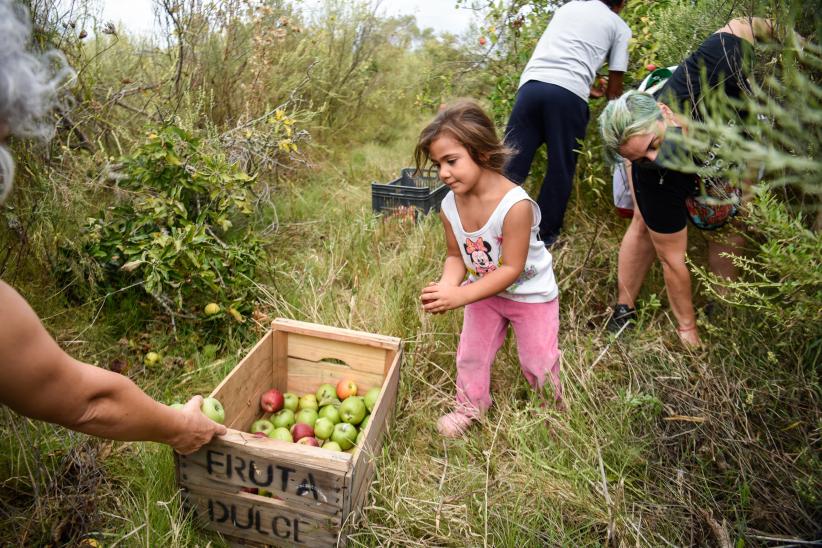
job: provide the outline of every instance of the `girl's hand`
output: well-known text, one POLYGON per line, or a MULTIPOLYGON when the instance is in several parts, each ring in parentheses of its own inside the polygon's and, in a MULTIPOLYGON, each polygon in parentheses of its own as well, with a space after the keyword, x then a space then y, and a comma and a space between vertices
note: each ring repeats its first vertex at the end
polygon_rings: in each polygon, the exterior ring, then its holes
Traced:
POLYGON ((465 302, 462 300, 461 287, 433 282, 422 290, 420 299, 423 304, 423 309, 430 313, 436 314, 464 306, 465 302))

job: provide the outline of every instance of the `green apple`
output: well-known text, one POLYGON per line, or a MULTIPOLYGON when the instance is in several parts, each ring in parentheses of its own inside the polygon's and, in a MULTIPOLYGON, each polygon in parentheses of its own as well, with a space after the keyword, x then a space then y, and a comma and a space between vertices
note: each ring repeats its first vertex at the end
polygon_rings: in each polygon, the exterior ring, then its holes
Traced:
POLYGON ((160 359, 160 355, 157 353, 152 351, 147 353, 144 358, 145 364, 149 366, 155 365, 160 359))
POLYGON ((273 429, 269 435, 269 438, 277 440, 289 442, 293 442, 293 438, 291 433, 288 428, 282 427, 278 427, 273 429))
POLYGON ((225 411, 221 403, 216 398, 208 397, 202 401, 201 411, 210 419, 220 424, 223 424, 225 419, 225 411))
POLYGON ((274 427, 280 428, 278 427, 290 428, 295 422, 295 416, 294 412, 289 409, 283 409, 271 416, 270 420, 274 427))
POLYGON ((358 435, 357 434, 356 442, 355 442, 357 446, 361 446, 365 438, 365 433, 364 431, 360 431, 358 435))
POLYGON ((319 439, 325 440, 331 437, 333 433, 335 425, 336 424, 329 419, 324 417, 320 417, 322 418, 318 418, 314 425, 314 432, 315 436, 319 439))
POLYGON ((342 452, 342 450, 341 446, 337 443, 333 441, 325 441, 321 447, 326 450, 342 452))
POLYGON ((372 411, 379 397, 380 393, 380 388, 376 387, 367 391, 364 397, 364 402, 369 413, 372 411))
POLYGON ((299 400, 298 396, 292 393, 288 392, 283 395, 284 399, 284 408, 292 411, 293 412, 297 412, 299 404, 299 400))
POLYGON ((345 452, 350 454, 354 454, 357 449, 357 447, 355 446, 353 446, 348 449, 343 452, 345 452))
POLYGON ((334 424, 341 422, 340 415, 337 407, 333 405, 328 405, 321 408, 319 412, 319 417, 328 419, 334 424))
POLYGON ((371 414, 367 415, 366 416, 359 425, 359 429, 360 431, 364 431, 369 423, 370 422, 371 414))
POLYGON ((295 423, 301 423, 306 424, 313 427, 318 417, 318 413, 315 409, 306 408, 298 411, 295 417, 295 423))
POLYGON ((366 407, 362 397, 352 396, 342 402, 338 410, 340 415, 341 420, 352 425, 357 425, 364 419, 366 412, 366 407))
POLYGON ((170 406, 171 408, 179 410, 184 408, 184 404, 179 402, 177 402, 170 404, 170 406))
POLYGON ((260 432, 268 436, 272 432, 274 428, 273 424, 269 420, 261 419, 254 422, 251 427, 250 432, 253 433, 260 432))
POLYGON ((312 409, 316 411, 319 407, 316 396, 313 394, 309 394, 302 396, 299 400, 299 409, 312 409))
POLYGON ((325 400, 336 399, 336 388, 334 385, 326 383, 321 385, 317 390, 315 394, 316 399, 320 402, 325 400))
POLYGON ((334 426, 334 431, 331 437, 332 441, 337 443, 344 450, 348 449, 354 445, 357 435, 357 428, 347 422, 342 422, 334 426))

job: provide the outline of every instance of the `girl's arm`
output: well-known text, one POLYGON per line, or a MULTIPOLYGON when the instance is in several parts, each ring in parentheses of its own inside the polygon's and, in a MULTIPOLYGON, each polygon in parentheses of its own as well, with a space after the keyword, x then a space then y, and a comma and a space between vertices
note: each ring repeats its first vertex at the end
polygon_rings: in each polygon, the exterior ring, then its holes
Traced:
POLYGON ((441 211, 440 216, 445 232, 447 253, 442 275, 438 283, 444 285, 459 286, 465 278, 466 270, 459 246, 450 223, 441 211))
MULTIPOLYGON (((422 299, 424 303, 423 308, 427 311, 437 313, 457 308, 502 292, 515 282, 524 269, 528 251, 531 227, 533 221, 532 206, 528 201, 524 200, 512 206, 505 218, 503 225, 503 234, 502 255, 505 261, 496 270, 487 274, 474 283, 463 286, 443 285, 430 285, 423 290, 422 299)), ((452 231, 451 235, 458 259, 463 263, 452 231)))

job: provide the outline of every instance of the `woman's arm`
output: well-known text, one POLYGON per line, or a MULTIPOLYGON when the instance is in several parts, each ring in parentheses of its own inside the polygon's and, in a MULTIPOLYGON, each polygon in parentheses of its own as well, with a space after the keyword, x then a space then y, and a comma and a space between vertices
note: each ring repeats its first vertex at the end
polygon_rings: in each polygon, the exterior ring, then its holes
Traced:
POLYGON ((155 441, 169 444, 182 454, 194 452, 214 436, 226 433, 225 427, 209 420, 199 410, 201 397, 192 398, 181 412, 153 400, 126 377, 73 359, 62 350, 48 333, 26 301, 7 284, 0 282, 0 312, 4 325, 0 332, 0 402, 26 416, 51 422, 85 433, 111 439, 129 441, 155 441))
POLYGON ((649 229, 649 233, 656 252, 662 264, 665 283, 671 307, 679 324, 677 331, 681 339, 685 344, 692 345, 700 344, 692 300, 690 274, 685 261, 687 244, 687 227, 677 232, 669 234, 655 232, 649 229))
MULTIPOLYGON (((529 201, 524 200, 511 207, 503 223, 503 234, 502 255, 505 259, 503 264, 474 283, 462 286, 430 285, 423 290, 424 309, 430 312, 439 313, 469 304, 504 291, 516 280, 523 271, 528 252, 531 225, 533 221, 532 206, 529 201)), ((457 254, 459 252, 455 237, 454 242, 457 254)), ((462 256, 458 258, 462 263, 462 256)))

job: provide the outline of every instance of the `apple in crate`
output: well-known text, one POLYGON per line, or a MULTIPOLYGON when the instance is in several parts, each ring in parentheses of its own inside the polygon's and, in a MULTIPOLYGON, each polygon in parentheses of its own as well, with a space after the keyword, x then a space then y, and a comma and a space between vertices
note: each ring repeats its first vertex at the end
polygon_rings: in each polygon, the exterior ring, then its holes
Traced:
POLYGON ((284 408, 292 411, 293 412, 297 412, 299 405, 299 400, 298 395, 288 392, 283 395, 284 401, 284 408))
POLYGON ((314 429, 315 437, 324 440, 329 439, 333 433, 335 424, 336 424, 329 419, 324 417, 320 417, 322 418, 318 418, 314 425, 314 429))
POLYGON ((255 433, 259 432, 264 434, 268 436, 274 428, 274 426, 269 420, 261 419, 256 421, 252 424, 250 432, 255 433))
POLYGON ((380 388, 376 387, 367 391, 364 397, 364 402, 369 413, 372 411, 379 397, 380 393, 380 388))
POLYGON ((368 414, 362 421, 359 425, 358 427, 360 431, 364 431, 366 429, 372 415, 368 414))
POLYGON ((333 424, 337 424, 341 421, 338 409, 339 405, 328 405, 321 408, 319 412, 319 417, 329 419, 333 424))
POLYGON ((321 385, 316 391, 315 396, 318 402, 321 402, 320 405, 327 405, 331 401, 337 399, 336 389, 334 385, 326 383, 321 385))
POLYGON ((295 416, 294 412, 289 409, 282 409, 271 417, 270 420, 274 427, 279 427, 290 428, 295 422, 295 416))
POLYGON ((348 398, 357 394, 357 384, 353 381, 349 379, 343 379, 337 384, 336 389, 336 393, 340 400, 344 400, 348 398))
POLYGON ((201 407, 203 414, 216 423, 223 424, 225 419, 225 411, 221 403, 216 398, 208 397, 203 400, 201 407))
POLYGON ((298 422, 291 427, 291 434, 294 441, 298 441, 303 438, 308 437, 314 437, 314 431, 313 427, 308 424, 298 422))
POLYGON ((314 437, 302 437, 304 438, 300 438, 297 442, 299 444, 308 445, 316 447, 320 447, 320 444, 318 440, 314 437))
POLYGON ((289 442, 293 442, 293 438, 288 428, 282 427, 278 427, 273 430, 269 436, 269 438, 282 441, 289 442))
POLYGON ((340 419, 344 422, 353 425, 359 424, 364 418, 366 414, 366 407, 362 397, 350 397, 343 401, 339 408, 340 419))
POLYGON ((295 417, 295 423, 303 423, 309 425, 313 427, 318 417, 318 412, 313 409, 302 409, 298 411, 295 417))
POLYGON ((354 445, 358 433, 356 427, 346 422, 343 422, 335 425, 334 431, 331 437, 331 441, 336 442, 344 450, 348 449, 354 445))
POLYGON ((326 450, 342 452, 342 448, 341 447, 337 442, 331 441, 325 441, 321 447, 326 450))
POLYGON ((283 394, 278 390, 273 388, 261 394, 260 402, 260 406, 265 413, 274 413, 280 411, 284 406, 284 399, 283 394))
POLYGON ((303 396, 299 400, 299 409, 312 409, 316 411, 320 408, 319 407, 316 396, 313 394, 308 394, 303 396))

